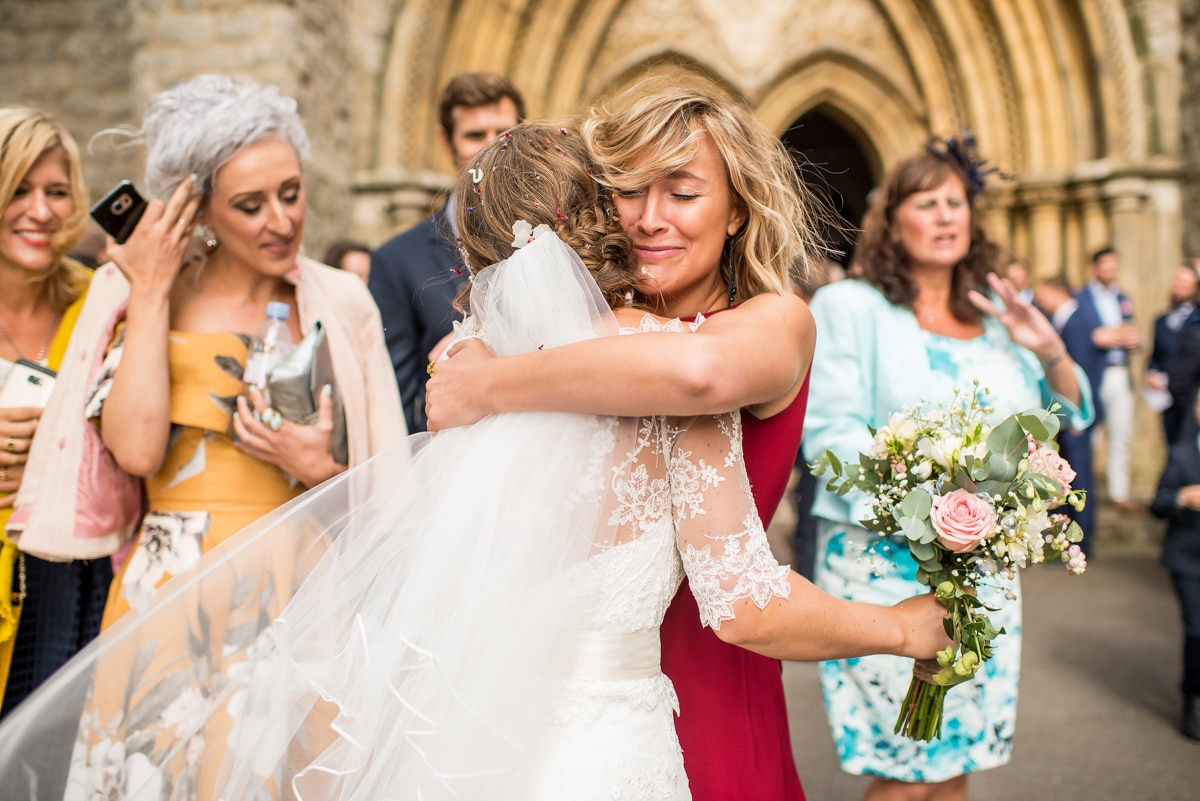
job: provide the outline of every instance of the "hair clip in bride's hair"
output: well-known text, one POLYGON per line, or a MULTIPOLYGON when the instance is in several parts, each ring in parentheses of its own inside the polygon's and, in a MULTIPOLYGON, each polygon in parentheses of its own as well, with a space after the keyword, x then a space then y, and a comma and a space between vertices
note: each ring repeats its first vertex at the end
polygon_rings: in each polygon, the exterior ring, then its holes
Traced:
POLYGON ((512 227, 514 238, 511 244, 513 248, 518 249, 522 248, 536 239, 548 233, 552 233, 552 229, 547 224, 540 224, 535 228, 528 221, 522 220, 517 220, 512 227))
POLYGON ((470 168, 468 172, 471 176, 473 184, 479 184, 482 180, 483 176, 483 172, 482 168, 470 168))

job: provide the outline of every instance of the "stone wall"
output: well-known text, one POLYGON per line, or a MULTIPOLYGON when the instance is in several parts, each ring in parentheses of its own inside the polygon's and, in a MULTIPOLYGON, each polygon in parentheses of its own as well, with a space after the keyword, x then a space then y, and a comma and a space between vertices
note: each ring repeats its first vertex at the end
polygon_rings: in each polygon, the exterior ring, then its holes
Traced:
POLYGON ((1181 0, 1182 60, 1183 85, 1181 95, 1181 150, 1185 166, 1183 206, 1183 250, 1185 257, 1200 258, 1200 0, 1181 0))
POLYGON ((131 91, 133 40, 131 27, 132 15, 129 0, 39 0, 35 1, 9 0, 0 3, 0 105, 33 105, 53 115, 71 131, 84 150, 84 173, 93 196, 99 196, 120 179, 141 174, 131 170, 138 159, 129 149, 97 158, 87 156, 87 142, 98 131, 134 121, 138 105, 131 91))
MULTIPOLYGON (((157 92, 203 72, 220 72, 273 84, 296 99, 312 143, 312 157, 305 169, 309 182, 309 208, 305 238, 305 251, 318 257, 330 241, 348 234, 352 218, 350 187, 354 168, 354 139, 350 112, 353 60, 346 3, 325 0, 0 0, 0 105, 33 104, 59 118, 84 145, 98 131, 120 125, 138 125, 147 99, 157 92)), ((123 177, 138 181, 143 173, 144 152, 138 147, 118 147, 116 141, 101 137, 85 155, 85 173, 94 198, 123 177)))

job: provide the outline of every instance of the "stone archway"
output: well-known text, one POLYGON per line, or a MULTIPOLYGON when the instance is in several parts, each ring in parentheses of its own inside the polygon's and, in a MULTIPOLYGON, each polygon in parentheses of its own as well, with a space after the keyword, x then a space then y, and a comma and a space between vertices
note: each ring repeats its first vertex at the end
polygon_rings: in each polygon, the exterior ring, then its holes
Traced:
POLYGON ((435 143, 432 111, 439 87, 464 68, 504 71, 524 90, 534 115, 570 113, 652 69, 671 63, 711 76, 745 100, 777 134, 817 105, 834 109, 864 134, 883 167, 918 148, 928 136, 953 134, 970 124, 991 162, 1014 178, 991 194, 988 212, 993 233, 1030 262, 1036 274, 1081 274, 1084 253, 1108 240, 1143 259, 1144 300, 1156 299, 1180 253, 1179 194, 1177 60, 1170 61, 1169 21, 1176 0, 1148 0, 1135 8, 1116 0, 1083 3, 1061 0, 846 0, 842 2, 751 0, 735 9, 715 0, 563 0, 559 2, 464 0, 451 4, 425 0, 355 0, 394 15, 387 52, 364 67, 364 85, 377 87, 377 103, 356 110, 361 155, 356 181, 356 228, 374 242, 426 212, 430 195, 447 180, 448 165, 435 143))
POLYGON ((880 178, 877 156, 871 152, 861 133, 853 133, 853 123, 840 116, 834 109, 820 106, 801 115, 784 133, 781 139, 798 157, 802 177, 828 198, 830 207, 840 218, 841 229, 828 233, 828 244, 842 253, 838 260, 844 265, 851 264, 856 233, 860 228, 867 208, 870 193, 880 178))

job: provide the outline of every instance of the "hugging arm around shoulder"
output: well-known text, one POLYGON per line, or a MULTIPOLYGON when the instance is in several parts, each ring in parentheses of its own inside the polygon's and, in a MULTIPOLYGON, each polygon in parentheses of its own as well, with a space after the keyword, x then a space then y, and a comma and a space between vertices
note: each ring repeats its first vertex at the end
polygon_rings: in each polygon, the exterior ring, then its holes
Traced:
POLYGON ((806 305, 798 298, 772 295, 756 297, 736 309, 712 315, 691 336, 681 337, 667 333, 647 333, 632 337, 609 337, 495 361, 502 362, 486 380, 495 411, 564 411, 631 416, 647 414, 695 415, 721 413, 732 409, 776 402, 798 388, 810 365, 814 328, 806 305))

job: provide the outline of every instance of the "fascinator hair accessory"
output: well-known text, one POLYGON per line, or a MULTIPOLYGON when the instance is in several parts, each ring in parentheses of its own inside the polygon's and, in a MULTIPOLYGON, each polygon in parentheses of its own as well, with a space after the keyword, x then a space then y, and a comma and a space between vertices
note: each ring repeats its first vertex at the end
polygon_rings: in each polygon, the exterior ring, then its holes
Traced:
POLYGON ((936 157, 944 159, 960 166, 967 178, 967 193, 973 198, 985 189, 985 181, 989 175, 998 174, 1002 178, 1006 177, 997 167, 987 167, 987 161, 977 154, 977 142, 969 127, 965 127, 960 137, 933 138, 926 144, 926 151, 936 157))

